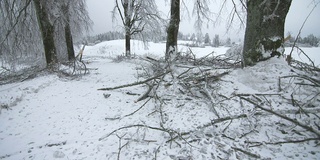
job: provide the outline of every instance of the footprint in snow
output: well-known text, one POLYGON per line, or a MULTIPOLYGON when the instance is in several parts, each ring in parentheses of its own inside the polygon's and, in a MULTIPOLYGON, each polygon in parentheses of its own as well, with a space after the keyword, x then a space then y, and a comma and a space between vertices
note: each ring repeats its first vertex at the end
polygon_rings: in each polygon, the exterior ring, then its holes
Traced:
POLYGON ((53 157, 56 158, 64 158, 65 156, 66 155, 62 152, 60 151, 56 151, 53 153, 53 157))

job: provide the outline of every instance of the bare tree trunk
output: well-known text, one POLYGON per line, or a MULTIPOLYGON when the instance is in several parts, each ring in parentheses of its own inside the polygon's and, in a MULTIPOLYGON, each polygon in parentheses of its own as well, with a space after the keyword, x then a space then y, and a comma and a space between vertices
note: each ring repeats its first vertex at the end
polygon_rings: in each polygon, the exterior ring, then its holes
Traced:
POLYGON ((171 0, 171 16, 169 24, 167 31, 167 37, 166 48, 165 59, 168 60, 169 60, 173 53, 177 51, 177 44, 179 27, 180 19, 180 0, 171 0))
POLYGON ((70 21, 69 8, 69 4, 61 6, 63 11, 64 11, 65 19, 65 28, 64 26, 65 32, 65 38, 67 49, 68 56, 68 60, 71 61, 75 59, 75 54, 74 50, 73 41, 70 25, 70 21))
POLYGON ((126 57, 130 57, 131 55, 131 47, 130 43, 131 37, 130 32, 126 32, 125 37, 125 55, 126 57))
POLYGON ((247 2, 247 24, 245 33, 243 53, 243 66, 248 66, 253 65, 260 61, 267 59, 273 56, 279 56, 283 54, 284 50, 283 44, 284 36, 284 29, 286 16, 289 10, 292 0, 251 0, 247 2))
MULTIPOLYGON (((132 10, 129 10, 129 0, 124 0, 123 2, 124 18, 125 34, 125 55, 126 57, 130 57, 131 55, 131 48, 130 44, 131 36, 131 30, 132 26, 131 19, 132 10)), ((134 2, 131 2, 131 3, 130 7, 133 8, 134 2)))
POLYGON ((49 67, 56 63, 57 61, 57 54, 55 46, 54 37, 54 28, 52 24, 50 22, 48 15, 47 10, 41 1, 42 0, 33 0, 34 2, 36 12, 38 20, 39 27, 42 35, 42 41, 44 46, 46 62, 48 67, 49 67))

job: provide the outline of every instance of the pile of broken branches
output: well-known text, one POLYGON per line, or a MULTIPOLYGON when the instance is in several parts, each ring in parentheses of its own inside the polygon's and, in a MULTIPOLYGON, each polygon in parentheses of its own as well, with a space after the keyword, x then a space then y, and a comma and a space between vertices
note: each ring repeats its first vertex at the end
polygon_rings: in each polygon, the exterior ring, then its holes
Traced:
MULTIPOLYGON (((236 68, 241 66, 237 62, 229 65, 230 61, 224 61, 219 58, 205 58, 197 59, 189 55, 187 57, 181 58, 175 63, 169 63, 149 57, 142 60, 150 64, 151 72, 149 69, 145 69, 148 73, 142 74, 149 76, 144 80, 119 86, 98 89, 98 90, 107 91, 133 86, 142 85, 147 87, 146 92, 142 94, 135 102, 146 100, 141 107, 129 114, 120 117, 110 118, 106 118, 106 120, 112 120, 119 119, 133 115, 143 108, 152 99, 156 109, 151 114, 158 113, 160 118, 158 126, 152 126, 144 123, 125 126, 119 128, 101 137, 99 140, 104 140, 111 136, 116 134, 120 141, 124 138, 117 135, 120 130, 132 128, 141 128, 159 131, 165 133, 168 137, 165 142, 179 146, 188 145, 190 148, 197 149, 194 145, 203 141, 203 139, 210 141, 212 145, 223 143, 231 148, 221 147, 216 148, 222 154, 217 158, 229 158, 232 151, 238 158, 265 158, 258 153, 254 153, 252 149, 258 147, 265 147, 291 143, 304 143, 312 141, 319 145, 320 135, 319 117, 320 111, 320 95, 319 90, 320 84, 320 80, 307 72, 300 71, 297 74, 279 77, 278 84, 278 91, 274 93, 262 94, 263 93, 251 94, 247 93, 224 95, 221 91, 221 83, 225 83, 222 79, 236 68), (190 130, 179 130, 166 124, 169 120, 167 114, 166 109, 170 107, 182 108, 188 104, 194 105, 198 105, 199 103, 208 105, 213 114, 211 120, 207 123, 199 125, 190 130), (265 136, 267 140, 257 141, 260 136, 265 136), (223 67, 215 67, 223 62, 223 67), (307 97, 299 98, 300 95, 307 95, 307 97), (219 137, 219 143, 215 138, 219 137), (306 90, 310 93, 305 94, 306 90)), ((155 153, 155 160, 161 145, 159 145, 155 153)), ((118 156, 125 145, 120 145, 118 156)))

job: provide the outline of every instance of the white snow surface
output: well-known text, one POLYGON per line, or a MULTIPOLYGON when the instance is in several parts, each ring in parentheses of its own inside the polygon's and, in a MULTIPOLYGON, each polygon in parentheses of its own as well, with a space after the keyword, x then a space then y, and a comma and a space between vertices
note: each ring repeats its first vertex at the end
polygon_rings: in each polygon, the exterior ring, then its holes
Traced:
MULTIPOLYGON (((212 109, 210 101, 198 98, 188 101, 179 92, 175 85, 160 89, 160 95, 174 98, 163 107, 164 127, 179 132, 193 132, 185 138, 188 143, 183 140, 176 139, 177 143, 166 142, 171 139, 168 133, 144 127, 133 127, 119 130, 107 137, 109 133, 122 127, 133 125, 144 125, 161 128, 158 108, 153 99, 131 116, 125 116, 135 111, 143 105, 147 100, 135 102, 139 97, 138 95, 128 95, 127 93, 143 94, 146 90, 145 86, 141 85, 108 91, 100 91, 96 89, 107 87, 113 87, 146 79, 139 76, 143 71, 145 62, 139 58, 120 62, 112 61, 117 56, 123 54, 124 48, 124 40, 118 40, 99 43, 94 46, 86 46, 84 53, 84 60, 91 73, 75 78, 70 78, 54 73, 45 73, 29 80, 0 86, 0 105, 8 108, 2 107, 0 115, 0 159, 112 159, 142 159, 195 159, 256 159, 238 151, 240 149, 259 155, 261 159, 320 159, 320 146, 314 141, 295 143, 250 147, 245 141, 268 142, 284 141, 286 138, 296 136, 296 140, 314 136, 308 132, 275 116, 266 116, 259 119, 252 119, 248 118, 232 122, 228 121, 207 127, 200 127, 211 123, 217 118, 212 109), (282 123, 286 127, 282 129, 287 131, 295 129, 300 131, 302 135, 285 135, 278 131, 282 123), (255 130, 247 136, 240 137, 251 129, 255 130)), ((214 84, 217 90, 212 91, 215 107, 221 117, 225 116, 247 114, 249 118, 258 110, 251 106, 245 109, 239 104, 250 105, 236 98, 232 98, 227 101, 220 96, 231 97, 237 94, 278 94, 278 78, 282 76, 293 75, 292 68, 288 66, 282 58, 272 58, 253 67, 232 70, 218 82, 214 84)), ((164 56, 165 43, 149 43, 148 50, 140 41, 133 41, 132 53, 140 57, 150 56, 157 59, 164 56)), ((207 47, 203 48, 191 48, 198 58, 211 53, 215 55, 224 54, 228 48, 224 47, 215 48, 207 47)), ((273 106, 277 106, 276 110, 292 110, 288 102, 284 102, 277 96, 264 96, 273 106)), ((306 51, 318 66, 320 62, 320 48, 307 48, 306 51)), ((301 89, 296 99, 310 98, 308 93, 319 92, 319 88, 313 88, 307 91, 301 89)), ((287 83, 283 87, 289 87, 291 92, 280 94, 289 97, 293 90, 287 83)), ((182 51, 188 49, 184 46, 179 45, 178 50, 182 51)), ((319 95, 314 104, 319 109, 319 95)), ((223 72, 213 70, 212 74, 223 72)))

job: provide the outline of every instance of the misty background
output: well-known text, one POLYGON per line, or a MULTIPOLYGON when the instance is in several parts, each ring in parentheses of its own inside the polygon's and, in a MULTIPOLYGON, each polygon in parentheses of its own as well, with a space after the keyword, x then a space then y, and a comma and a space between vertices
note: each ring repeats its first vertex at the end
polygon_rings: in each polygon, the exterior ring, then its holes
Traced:
MULTIPOLYGON (((95 35, 108 32, 109 31, 122 31, 122 25, 120 19, 116 21, 112 21, 112 11, 116 3, 112 0, 89 0, 87 4, 90 17, 94 23, 90 35, 95 35)), ((222 15, 219 19, 213 18, 216 22, 215 23, 209 22, 208 24, 204 23, 203 25, 202 32, 203 34, 208 33, 212 37, 217 34, 224 39, 229 37, 235 41, 242 40, 244 36, 245 26, 241 26, 239 22, 236 20, 231 29, 227 33, 227 15, 233 7, 228 5, 224 10, 222 15)), ((314 6, 314 0, 293 0, 291 7, 287 16, 285 30, 285 36, 290 32, 293 37, 297 35, 304 21, 314 6)), ((187 9, 184 7, 181 8, 181 20, 180 27, 179 31, 185 34, 191 34, 197 31, 194 26, 194 18, 192 17, 193 1, 185 2, 187 9)), ((320 37, 320 20, 319 22, 320 9, 318 5, 312 13, 302 30, 301 37, 305 37, 311 34, 315 35, 316 37, 320 37)), ((163 0, 164 1, 157 1, 158 8, 162 13, 164 18, 168 19, 170 6, 168 0, 167 2, 163 0)), ((220 9, 221 5, 221 1, 211 1, 210 6, 211 12, 218 13, 220 9)))

